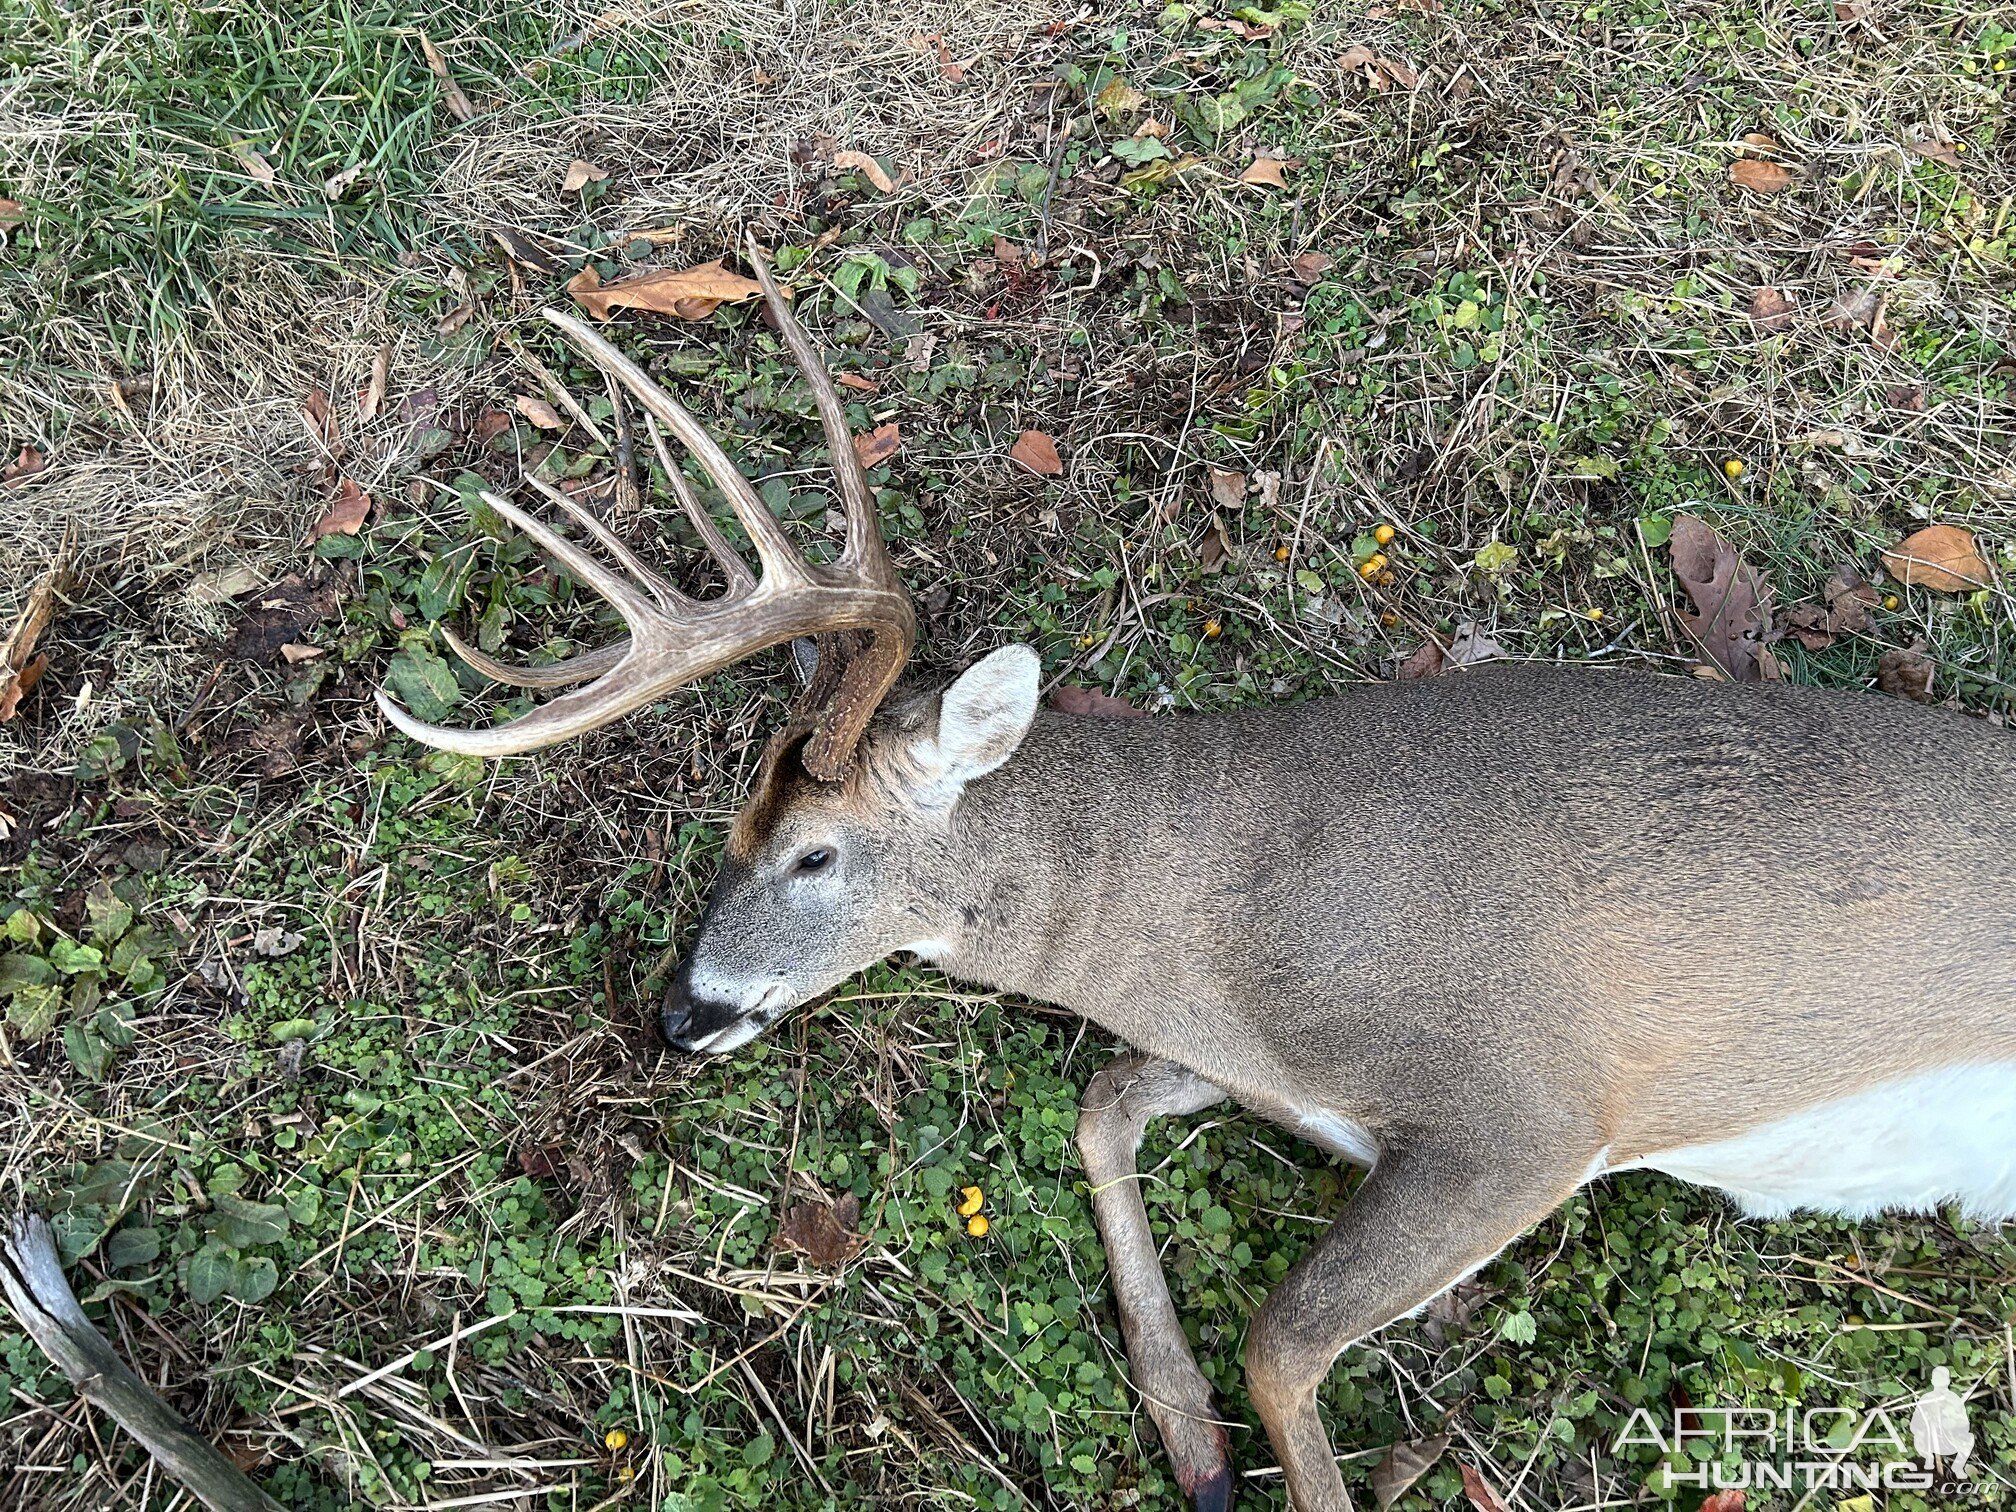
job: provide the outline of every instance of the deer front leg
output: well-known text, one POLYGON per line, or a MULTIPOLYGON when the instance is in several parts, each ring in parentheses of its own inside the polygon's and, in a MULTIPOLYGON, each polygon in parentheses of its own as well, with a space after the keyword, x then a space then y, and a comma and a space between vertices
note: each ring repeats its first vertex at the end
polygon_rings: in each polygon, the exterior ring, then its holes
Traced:
POLYGON ((1280 1460, 1293 1512, 1350 1512, 1351 1506, 1317 1410, 1316 1392, 1343 1348, 1418 1308, 1480 1267, 1573 1191, 1584 1167, 1563 1170, 1555 1156, 1523 1161, 1499 1146, 1458 1148, 1452 1140, 1443 1148, 1420 1144, 1387 1151, 1331 1228, 1294 1266, 1253 1317, 1244 1353, 1249 1394, 1280 1460))
POLYGON ((1227 1094, 1189 1070, 1137 1052, 1117 1058, 1093 1078, 1082 1099, 1076 1137, 1090 1185, 1134 1382, 1154 1421, 1181 1486, 1199 1512, 1223 1512, 1230 1506, 1231 1478, 1228 1441, 1172 1303, 1139 1189, 1136 1155, 1148 1122, 1158 1116, 1192 1114, 1223 1100, 1227 1094))

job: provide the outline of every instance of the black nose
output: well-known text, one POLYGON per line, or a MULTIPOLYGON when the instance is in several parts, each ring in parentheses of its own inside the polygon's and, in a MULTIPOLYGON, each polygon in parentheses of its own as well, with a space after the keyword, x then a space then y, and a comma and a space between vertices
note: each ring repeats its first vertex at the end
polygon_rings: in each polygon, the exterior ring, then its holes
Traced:
POLYGON ((690 1050, 688 1039, 695 1019, 696 1005, 690 991, 690 962, 682 962, 675 971, 662 1000, 659 1027, 663 1039, 674 1049, 690 1050))

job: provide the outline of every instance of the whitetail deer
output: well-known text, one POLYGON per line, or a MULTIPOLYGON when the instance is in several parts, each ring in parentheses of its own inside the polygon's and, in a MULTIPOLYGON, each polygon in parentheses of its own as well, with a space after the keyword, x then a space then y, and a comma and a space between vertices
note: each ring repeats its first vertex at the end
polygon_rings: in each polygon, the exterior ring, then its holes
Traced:
MULTIPOLYGON (((600 673, 600 681, 492 730, 430 728, 380 697, 397 725, 428 744, 489 755, 527 750, 602 724, 707 670, 789 637, 819 633, 823 647, 807 699, 767 747, 693 944, 662 1006, 664 1036, 685 1051, 726 1053, 871 962, 908 950, 960 977, 1071 1008, 1138 1048, 1092 1078, 1077 1131, 1137 1388, 1196 1507, 1229 1505, 1228 1440, 1174 1311, 1134 1176, 1145 1124, 1232 1099, 1370 1172, 1338 1219, 1254 1314, 1244 1350, 1248 1385, 1300 1512, 1349 1507, 1315 1397, 1339 1351, 1451 1288, 1599 1173, 1647 1167, 1726 1190, 1748 1211, 1926 1209, 1951 1200, 1989 1219, 2016 1216, 2016 746, 1981 722, 1889 699, 1785 686, 1744 688, 1586 668, 1493 668, 1231 717, 1099 720, 1039 710, 1037 654, 1012 645, 988 655, 943 689, 885 696, 908 652, 913 627, 830 381, 759 258, 769 308, 817 398, 848 519, 846 550, 832 569, 807 565, 698 424, 601 338, 563 314, 550 317, 692 449, 754 541, 764 575, 752 580, 668 461, 667 474, 731 584, 724 599, 697 604, 650 574, 588 513, 546 489, 617 561, 620 573, 494 496, 490 502, 625 614, 633 642, 536 680, 600 673)), ((470 654, 507 683, 535 678, 470 654)))

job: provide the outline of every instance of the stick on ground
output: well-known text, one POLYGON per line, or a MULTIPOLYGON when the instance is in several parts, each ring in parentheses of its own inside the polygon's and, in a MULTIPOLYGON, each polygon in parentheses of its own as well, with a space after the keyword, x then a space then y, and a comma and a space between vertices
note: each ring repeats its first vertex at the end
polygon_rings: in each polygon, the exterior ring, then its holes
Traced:
POLYGON ((278 1512, 282 1510, 213 1446, 201 1438, 128 1367, 86 1317, 64 1277, 50 1228, 37 1214, 17 1214, 0 1245, 0 1283, 10 1307, 43 1352, 65 1373, 80 1394, 143 1444, 164 1470, 213 1512, 278 1512))

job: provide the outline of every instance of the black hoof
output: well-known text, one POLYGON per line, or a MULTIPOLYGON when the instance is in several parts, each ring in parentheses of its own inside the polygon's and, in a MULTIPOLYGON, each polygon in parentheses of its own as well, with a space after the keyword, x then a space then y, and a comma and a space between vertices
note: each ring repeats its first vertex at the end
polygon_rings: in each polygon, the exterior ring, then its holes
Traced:
POLYGON ((1232 1478, 1229 1466, 1221 1468, 1191 1488, 1190 1493, 1195 1512, 1229 1512, 1232 1504, 1232 1478))

